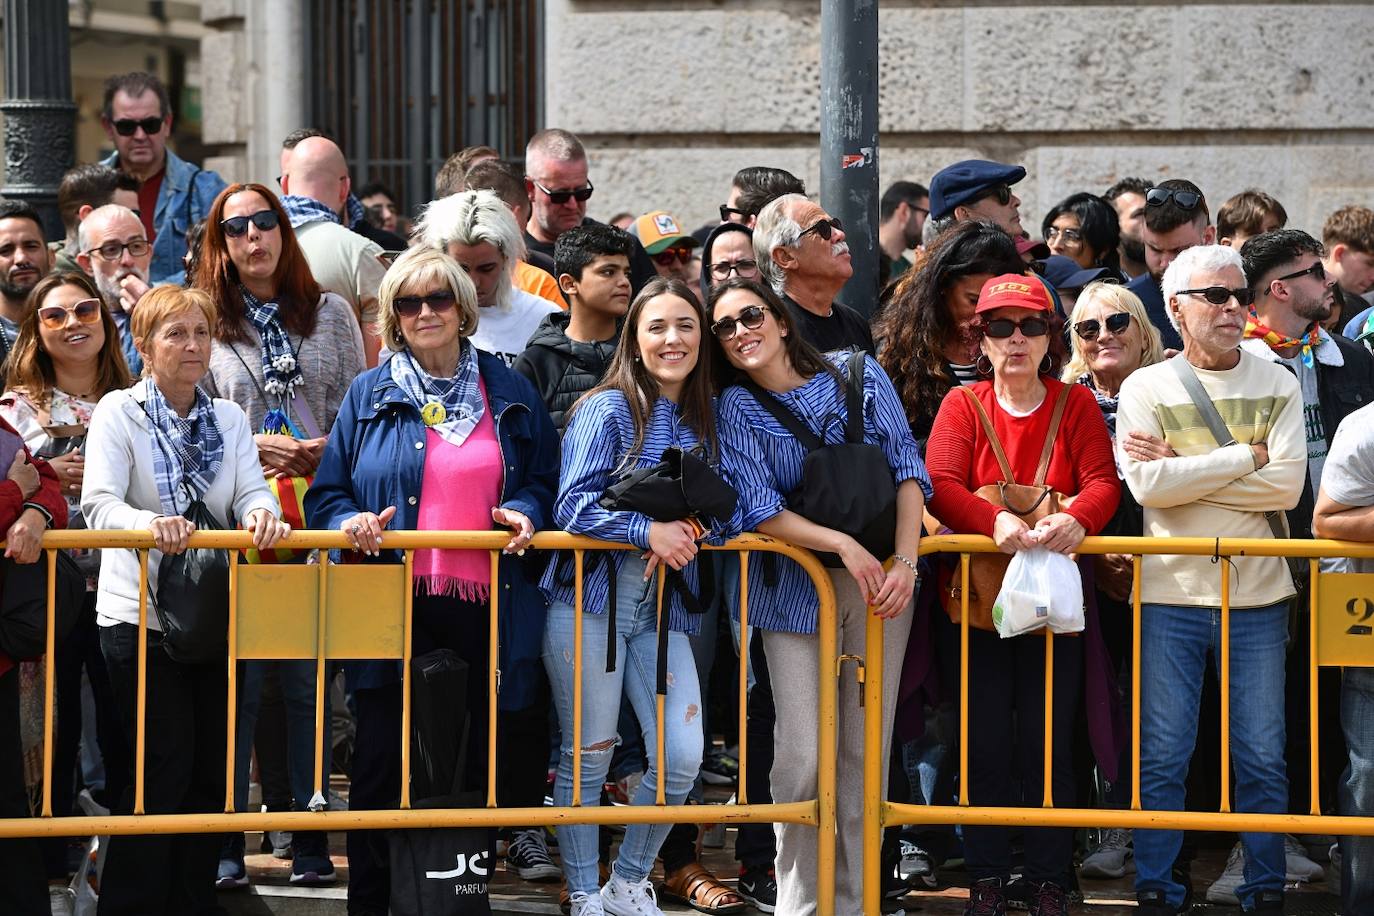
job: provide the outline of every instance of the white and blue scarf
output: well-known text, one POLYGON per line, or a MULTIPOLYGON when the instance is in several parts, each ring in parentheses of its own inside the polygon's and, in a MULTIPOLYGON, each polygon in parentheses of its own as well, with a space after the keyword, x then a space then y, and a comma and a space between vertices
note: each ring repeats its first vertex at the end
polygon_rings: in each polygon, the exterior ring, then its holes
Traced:
POLYGON ((389 362, 392 379, 419 411, 428 404, 436 402, 443 406, 444 420, 431 426, 449 445, 461 446, 478 424, 485 409, 485 403, 480 390, 477 351, 470 343, 464 340, 454 376, 448 379, 436 379, 426 373, 413 358, 408 348, 395 354, 389 362))
POLYGON ((214 481, 223 464, 225 448, 214 407, 209 397, 197 385, 193 404, 185 419, 177 415, 152 379, 142 381, 145 388, 144 409, 151 423, 154 439, 154 473, 163 515, 180 515, 192 501, 202 499, 214 481))
POLYGON ((297 385, 303 384, 304 380, 298 365, 295 351, 278 317, 280 305, 274 301, 262 302, 241 285, 240 290, 245 306, 247 317, 259 335, 261 344, 260 353, 265 393, 288 399, 297 385))
POLYGON ((306 224, 323 221, 341 223, 340 215, 318 200, 300 195, 286 195, 280 199, 293 229, 297 229, 306 224))

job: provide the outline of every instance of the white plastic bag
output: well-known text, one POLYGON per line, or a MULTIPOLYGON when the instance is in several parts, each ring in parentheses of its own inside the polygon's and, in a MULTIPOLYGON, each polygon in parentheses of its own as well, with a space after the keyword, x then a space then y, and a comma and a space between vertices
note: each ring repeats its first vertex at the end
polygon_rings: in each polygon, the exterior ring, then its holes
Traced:
POLYGON ((1085 627, 1081 578, 1077 566, 1066 556, 1041 547, 1017 552, 1012 559, 993 607, 992 616, 995 627, 1002 638, 1009 638, 1046 627, 1056 633, 1080 632, 1085 627))

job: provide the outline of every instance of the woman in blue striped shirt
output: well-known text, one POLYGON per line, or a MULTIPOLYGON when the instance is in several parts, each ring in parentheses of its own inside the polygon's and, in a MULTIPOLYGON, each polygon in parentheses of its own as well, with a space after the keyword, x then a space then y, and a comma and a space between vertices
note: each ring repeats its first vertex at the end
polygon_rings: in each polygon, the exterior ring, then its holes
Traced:
MULTIPOLYGON (((895 554, 888 569, 850 535, 814 523, 787 508, 786 496, 800 485, 806 449, 742 384, 727 387, 719 400, 718 425, 725 473, 739 492, 737 516, 743 530, 756 530, 801 546, 838 555, 845 568, 830 571, 836 591, 840 654, 863 655, 867 613, 884 617, 883 740, 880 759, 887 760, 901 662, 909 633, 922 508, 932 490, 899 398, 876 360, 865 358, 862 388, 864 442, 881 447, 897 485, 895 554)), ((775 745, 779 750, 770 776, 775 803, 815 798, 818 755, 815 712, 819 704, 818 597, 808 575, 793 562, 756 553, 750 557, 749 622, 762 630, 776 705, 775 745)), ((713 290, 710 306, 711 328, 730 366, 775 397, 828 446, 845 440, 845 378, 837 367, 849 361, 849 352, 822 355, 802 340, 782 303, 768 287, 751 280, 732 280, 713 290)), ((849 678, 841 680, 838 708, 839 772, 847 774, 837 787, 836 913, 862 911, 862 814, 863 712, 859 704, 860 684, 849 678)), ((778 911, 791 915, 815 913, 816 832, 809 826, 786 824, 777 826, 778 911)), ((834 486, 853 486, 855 482, 836 480, 834 486)))
MULTIPOLYGON (((657 278, 646 285, 632 303, 605 380, 574 406, 563 440, 563 461, 555 513, 558 524, 570 533, 633 544, 644 552, 587 553, 583 604, 581 774, 583 804, 597 804, 616 742, 622 691, 642 724, 649 766, 632 802, 651 805, 656 797, 658 770, 656 733, 657 607, 656 567, 667 564, 689 592, 695 593, 698 529, 689 521, 658 522, 638 512, 606 510, 599 503, 608 486, 627 472, 656 465, 665 449, 704 446, 713 463, 717 453, 708 351, 701 346, 706 317, 692 290, 680 281, 657 278), (613 664, 606 640, 618 659, 613 664)), ((559 826, 557 839, 575 916, 598 916, 603 913, 661 916, 648 877, 670 824, 629 826, 607 885, 598 895, 598 831, 596 825, 559 826)), ((666 803, 682 804, 696 779, 703 752, 700 691, 688 635, 699 625, 678 588, 666 588, 663 597, 668 628, 664 782, 666 803)), ((572 554, 566 552, 553 558, 540 584, 551 599, 544 644, 544 659, 560 720, 562 744, 553 803, 566 807, 572 799, 574 652, 574 586, 572 554)))

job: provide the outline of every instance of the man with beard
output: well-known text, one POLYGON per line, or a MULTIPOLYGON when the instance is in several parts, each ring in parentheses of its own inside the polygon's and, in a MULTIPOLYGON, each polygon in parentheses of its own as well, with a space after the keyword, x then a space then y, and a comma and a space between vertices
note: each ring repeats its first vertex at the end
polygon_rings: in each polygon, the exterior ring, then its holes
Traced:
POLYGON ((5 361, 17 337, 18 327, 24 316, 24 309, 29 292, 51 269, 50 254, 45 243, 40 217, 32 207, 20 201, 0 200, 0 366, 5 361))
POLYGON ((1127 177, 1116 182, 1105 192, 1104 197, 1116 210, 1119 222, 1120 238, 1118 250, 1120 267, 1129 279, 1147 273, 1142 232, 1145 216, 1146 196, 1151 184, 1143 178, 1127 177))
POLYGON ((916 249, 921 243, 924 224, 930 212, 929 192, 923 185, 908 181, 897 181, 887 188, 880 201, 879 245, 892 262, 889 280, 894 279, 906 272, 912 265, 912 261, 906 257, 906 251, 916 249))
POLYGON ((152 249, 140 218, 126 207, 110 204, 93 210, 78 227, 79 264, 92 278, 119 331, 121 346, 131 373, 136 377, 142 372, 142 361, 134 345, 130 323, 133 310, 150 288, 149 273, 152 249))
POLYGON ((1161 289, 1162 278, 1167 268, 1183 251, 1195 246, 1213 244, 1215 232, 1206 200, 1199 187, 1186 179, 1170 179, 1148 189, 1142 234, 1147 272, 1136 277, 1126 287, 1140 298, 1157 329, 1166 350, 1182 350, 1182 339, 1174 324, 1167 316, 1161 289))
POLYGON ((821 351, 862 349, 877 355, 868 321, 858 312, 834 299, 853 273, 850 256, 841 221, 825 212, 820 205, 800 195, 788 194, 773 200, 759 213, 752 240, 761 277, 781 296, 803 337, 821 351))

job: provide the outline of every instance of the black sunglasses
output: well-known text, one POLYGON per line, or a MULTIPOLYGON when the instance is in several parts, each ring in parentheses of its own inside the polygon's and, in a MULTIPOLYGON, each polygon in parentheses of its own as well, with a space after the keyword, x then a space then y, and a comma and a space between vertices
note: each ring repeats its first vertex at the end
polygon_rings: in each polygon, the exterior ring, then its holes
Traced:
POLYGON ((807 234, 813 233, 823 240, 828 241, 832 238, 833 230, 843 231, 842 219, 835 217, 827 219, 822 219, 801 231, 798 237, 798 241, 807 234))
POLYGON ((734 317, 723 318, 711 325, 711 330, 718 340, 725 342, 733 339, 737 332, 737 326, 741 325, 748 330, 756 330, 761 327, 764 322, 766 314, 773 310, 763 306, 750 305, 744 308, 734 317))
POLYGON ((1197 295, 1202 297, 1211 304, 1219 306, 1226 305, 1233 296, 1240 306, 1248 306, 1254 302, 1254 292, 1247 287, 1232 289, 1223 286, 1217 285, 1205 288, 1179 290, 1176 295, 1197 295))
POLYGON ((1318 281, 1326 282, 1327 276, 1323 263, 1319 260, 1308 268, 1275 278, 1277 281, 1289 280, 1301 277, 1310 274, 1314 275, 1318 281))
POLYGON ((722 203, 719 208, 720 219, 722 223, 727 222, 732 222, 743 223, 747 222, 749 214, 742 210, 722 203), (733 220, 732 215, 739 218, 733 220))
POLYGON ((231 237, 241 237, 247 233, 250 222, 261 231, 265 232, 270 231, 279 225, 279 217, 276 211, 269 209, 265 209, 246 216, 238 216, 222 220, 220 224, 226 236, 231 237))
POLYGON ((1003 184, 999 184, 987 189, 968 203, 973 203, 991 196, 996 196, 999 205, 1005 206, 1009 204, 1012 196, 1012 191, 1009 185, 1003 184))
POLYGON ((1026 338, 1045 336, 1049 331, 1049 321, 1043 318, 1033 317, 1023 318, 1020 322, 1004 318, 991 319, 983 321, 983 333, 988 337, 996 339, 1010 338, 1018 329, 1026 338))
POLYGON ((1155 187, 1147 190, 1146 198, 1147 206, 1162 206, 1166 204, 1172 199, 1179 208, 1186 211, 1190 211, 1196 208, 1202 200, 1201 195, 1190 191, 1177 189, 1170 189, 1155 187))
POLYGON ((589 181, 586 186, 578 189, 553 191, 531 178, 531 183, 548 197, 551 202, 557 205, 565 204, 571 199, 575 199, 579 202, 584 202, 590 199, 594 190, 593 184, 589 181))
POLYGON ((115 129, 118 134, 126 137, 133 136, 140 127, 146 135, 151 136, 158 134, 163 127, 164 121, 161 117, 149 117, 142 119, 120 119, 112 122, 115 129))
POLYGON ((456 301, 456 295, 450 290, 437 290, 420 296, 398 296, 392 299, 393 308, 397 315, 408 318, 413 317, 419 314, 424 304, 428 303, 432 312, 437 313, 446 312, 454 308, 456 301))
POLYGON ((1074 324, 1074 331, 1083 341, 1095 341, 1105 323, 1106 330, 1115 335, 1120 335, 1131 325, 1131 315, 1127 312, 1118 312, 1107 316, 1103 322, 1096 319, 1087 319, 1074 324))

